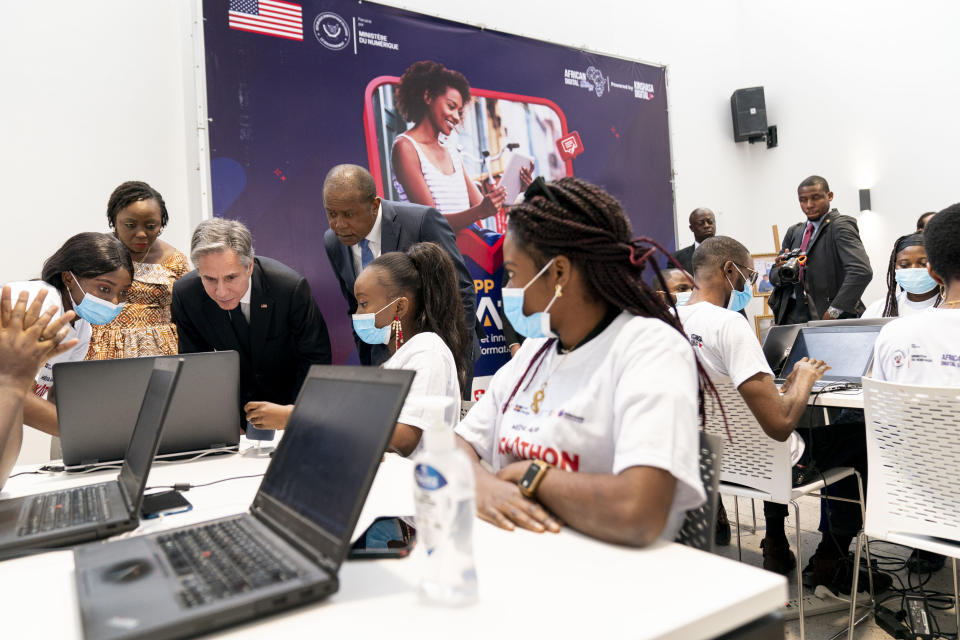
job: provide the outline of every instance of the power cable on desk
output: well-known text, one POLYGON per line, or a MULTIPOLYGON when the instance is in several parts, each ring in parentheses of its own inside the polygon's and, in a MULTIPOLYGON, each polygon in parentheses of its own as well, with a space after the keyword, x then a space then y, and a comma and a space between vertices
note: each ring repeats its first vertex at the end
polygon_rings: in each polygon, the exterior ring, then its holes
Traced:
MULTIPOLYGON (((29 472, 22 472, 15 475, 29 474, 32 473, 36 474, 45 473, 57 473, 68 471, 72 475, 89 473, 106 470, 117 470, 122 468, 122 464, 118 463, 107 463, 103 464, 96 464, 80 469, 67 469, 64 465, 60 464, 53 465, 49 464, 40 467, 37 471, 29 472)), ((237 453, 237 450, 231 447, 221 447, 203 451, 195 455, 185 459, 154 459, 153 465, 185 463, 192 462, 201 458, 211 455, 223 453, 237 453)))
POLYGON ((172 485, 160 485, 148 487, 144 491, 159 489, 171 489, 176 491, 185 492, 197 488, 208 486, 219 483, 234 480, 261 477, 265 474, 263 473, 230 477, 200 484, 180 483, 176 483, 172 485))
POLYGON ((17 473, 9 476, 8 479, 11 479, 19 476, 26 475, 34 474, 38 475, 42 475, 43 473, 44 472, 38 470, 36 471, 26 471, 17 473))

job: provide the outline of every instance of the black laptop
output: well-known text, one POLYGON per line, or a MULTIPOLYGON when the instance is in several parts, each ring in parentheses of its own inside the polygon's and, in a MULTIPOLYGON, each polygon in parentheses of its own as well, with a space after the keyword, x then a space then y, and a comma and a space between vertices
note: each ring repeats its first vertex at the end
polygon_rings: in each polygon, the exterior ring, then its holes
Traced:
POLYGON ((283 436, 248 512, 183 528, 79 547, 74 550, 78 599, 85 638, 170 638, 195 635, 326 597, 338 589, 337 572, 348 551, 352 533, 414 376, 414 371, 314 365, 305 380, 283 436))
POLYGON ((814 390, 841 383, 860 386, 862 377, 868 373, 873 359, 874 344, 883 324, 870 324, 868 325, 854 325, 803 327, 797 334, 786 363, 776 381, 778 384, 783 383, 797 362, 804 357, 823 360, 831 367, 814 385, 814 390))
POLYGON ((34 550, 67 545, 106 537, 137 528, 144 489, 170 402, 175 390, 182 363, 179 359, 163 359, 154 361, 146 389, 141 395, 140 409, 128 444, 119 476, 113 481, 0 501, 0 558, 14 557, 34 550))
POLYGON ((803 325, 799 324, 790 324, 788 325, 774 325, 769 328, 762 345, 764 355, 774 375, 779 376, 794 344, 797 334, 803 325))
POLYGON ((155 360, 167 358, 183 359, 183 369, 168 412, 158 452, 161 457, 184 457, 214 450, 232 451, 237 449, 242 427, 239 391, 239 357, 236 351, 221 351, 167 356, 59 363, 53 366, 63 462, 68 471, 112 463, 121 459, 139 408, 138 399, 146 388, 155 360))

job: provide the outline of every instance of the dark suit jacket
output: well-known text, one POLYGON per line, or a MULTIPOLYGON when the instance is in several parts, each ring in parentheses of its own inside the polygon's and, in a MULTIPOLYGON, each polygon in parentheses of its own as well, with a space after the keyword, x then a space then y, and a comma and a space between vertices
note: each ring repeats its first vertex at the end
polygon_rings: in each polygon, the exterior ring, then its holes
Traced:
MULTIPOLYGON (((688 273, 693 274, 693 256, 695 249, 695 245, 692 244, 675 252, 673 256, 683 267, 688 273)), ((668 263, 667 267, 669 268, 674 265, 668 263)))
POLYGON ((239 344, 227 312, 219 307, 206 293, 196 269, 175 282, 171 307, 172 319, 178 330, 180 354, 218 350, 237 350, 240 355, 241 403, 252 401, 267 401, 280 404, 292 404, 311 364, 331 364, 332 354, 326 325, 304 277, 278 261, 265 257, 256 257, 252 274, 249 329, 250 335, 250 354, 239 344))
MULTIPOLYGON (((420 242, 433 242, 439 245, 450 255, 455 267, 464 308, 465 319, 471 351, 469 355, 468 374, 472 369, 472 364, 479 356, 479 344, 476 337, 476 290, 461 253, 456 245, 455 236, 449 224, 436 209, 420 205, 381 200, 381 254, 396 251, 404 251, 414 244, 420 242)), ((327 229, 324 236, 324 245, 332 267, 338 278, 344 298, 348 301, 348 314, 356 313, 357 303, 353 293, 356 276, 351 249, 340 242, 332 230, 327 229)), ((387 359, 389 353, 385 345, 366 345, 354 334, 360 362, 365 365, 378 364, 387 359)))
MULTIPOLYGON (((807 304, 811 319, 820 319, 827 309, 832 306, 843 311, 843 317, 857 317, 866 309, 860 297, 872 278, 872 271, 854 218, 844 215, 833 209, 823 216, 818 232, 807 249, 807 261, 803 289, 798 285, 783 285, 775 268, 771 269, 770 280, 774 287, 770 297, 770 304, 778 324, 782 323, 792 292, 796 289, 798 304, 807 304)), ((782 250, 800 248, 807 221, 790 226, 783 238, 782 250)))

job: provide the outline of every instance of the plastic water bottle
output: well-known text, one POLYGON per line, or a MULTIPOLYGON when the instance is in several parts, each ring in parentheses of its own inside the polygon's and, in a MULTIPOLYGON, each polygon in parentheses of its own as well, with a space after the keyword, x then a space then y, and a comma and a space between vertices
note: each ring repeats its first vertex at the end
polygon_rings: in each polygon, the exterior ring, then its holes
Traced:
POLYGON ((421 597, 433 603, 456 606, 471 603, 477 599, 477 581, 473 555, 472 540, 475 509, 475 487, 472 465, 466 454, 457 448, 450 414, 459 415, 458 407, 454 407, 449 398, 431 398, 430 425, 423 433, 423 449, 416 459, 415 480, 416 527, 420 545, 425 552, 420 588, 421 597))

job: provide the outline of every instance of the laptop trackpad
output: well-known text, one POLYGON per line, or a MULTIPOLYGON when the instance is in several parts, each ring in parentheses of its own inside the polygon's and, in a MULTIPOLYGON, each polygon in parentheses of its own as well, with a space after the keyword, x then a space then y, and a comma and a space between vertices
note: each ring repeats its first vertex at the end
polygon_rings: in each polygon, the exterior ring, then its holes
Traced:
POLYGON ((160 622, 176 618, 181 611, 175 600, 168 571, 144 539, 132 538, 104 544, 83 545, 75 548, 78 594, 85 637, 108 638, 150 628, 160 622))

